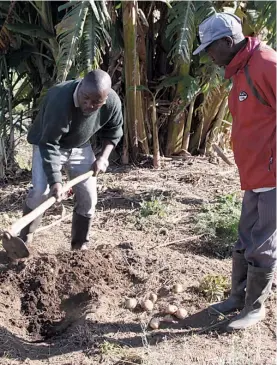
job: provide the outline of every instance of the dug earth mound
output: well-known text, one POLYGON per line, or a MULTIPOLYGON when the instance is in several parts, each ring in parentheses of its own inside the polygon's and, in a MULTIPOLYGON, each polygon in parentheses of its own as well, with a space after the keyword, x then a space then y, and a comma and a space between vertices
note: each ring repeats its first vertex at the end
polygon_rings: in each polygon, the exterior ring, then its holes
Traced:
POLYGON ((20 335, 27 336, 33 341, 42 341, 64 331, 68 326, 77 321, 88 313, 96 312, 101 306, 102 301, 108 296, 116 303, 117 298, 121 297, 123 290, 129 287, 130 282, 127 268, 122 263, 123 259, 119 249, 105 252, 96 251, 66 252, 55 255, 41 255, 7 266, 0 274, 0 318, 5 327, 20 335))

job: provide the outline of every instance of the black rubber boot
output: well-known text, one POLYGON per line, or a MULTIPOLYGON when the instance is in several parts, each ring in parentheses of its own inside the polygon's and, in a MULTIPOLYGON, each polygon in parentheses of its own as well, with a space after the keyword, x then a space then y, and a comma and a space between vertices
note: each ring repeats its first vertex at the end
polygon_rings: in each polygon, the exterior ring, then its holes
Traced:
POLYGON ((74 250, 86 250, 88 249, 89 237, 89 231, 91 226, 92 218, 88 218, 80 215, 75 212, 73 212, 71 242, 71 249, 74 250))
POLYGON ((244 258, 244 254, 235 251, 233 252, 232 267, 232 276, 231 293, 229 297, 225 300, 221 302, 214 304, 210 306, 209 311, 214 314, 218 312, 225 314, 236 310, 240 310, 244 307, 245 299, 245 290, 247 281, 247 277, 248 263, 244 258))
MULTIPOLYGON (((26 244, 30 244, 32 243, 34 234, 39 225, 40 225, 43 215, 41 215, 32 222, 29 225, 22 229, 19 235, 19 236, 26 244)), ((27 206, 26 202, 24 202, 23 207, 23 216, 27 215, 28 214, 33 210, 27 206)))
POLYGON ((241 313, 236 316, 230 323, 227 328, 228 331, 239 330, 247 328, 254 325, 265 318, 265 307, 264 303, 270 294, 272 286, 274 274, 275 269, 262 268, 258 268, 250 265, 248 266, 247 283, 246 292, 245 305, 241 313))

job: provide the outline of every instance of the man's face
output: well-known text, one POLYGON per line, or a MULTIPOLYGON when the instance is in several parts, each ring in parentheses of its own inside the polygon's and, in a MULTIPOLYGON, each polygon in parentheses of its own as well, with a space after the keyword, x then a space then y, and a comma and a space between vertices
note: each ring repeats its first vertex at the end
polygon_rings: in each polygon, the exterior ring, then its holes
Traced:
POLYGON ((94 91, 89 87, 87 87, 85 83, 81 82, 81 84, 78 90, 78 100, 80 108, 84 116, 88 116, 94 112, 95 111, 101 108, 106 102, 108 96, 109 90, 110 89, 100 91, 98 92, 94 91))
POLYGON ((233 41, 231 37, 226 37, 215 41, 208 46, 205 50, 214 63, 220 67, 224 67, 228 65, 232 59, 233 58, 232 51, 233 41))

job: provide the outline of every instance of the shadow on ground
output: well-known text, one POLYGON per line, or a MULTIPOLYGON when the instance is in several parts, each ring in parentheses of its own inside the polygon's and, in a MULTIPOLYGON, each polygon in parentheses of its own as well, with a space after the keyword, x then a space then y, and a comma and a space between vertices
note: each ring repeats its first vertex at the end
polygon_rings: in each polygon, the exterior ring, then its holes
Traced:
POLYGON ((80 319, 69 327, 62 333, 43 342, 38 343, 24 340, 9 331, 5 328, 0 326, 0 356, 12 359, 24 359, 37 360, 48 359, 52 357, 69 353, 76 351, 82 351, 90 356, 96 356, 100 353, 101 344, 105 341, 115 343, 121 346, 127 346, 133 348, 142 347, 146 340, 151 347, 167 338, 168 341, 196 334, 199 335, 214 331, 218 334, 225 331, 227 320, 222 321, 218 321, 217 317, 210 315, 207 310, 203 310, 177 323, 163 324, 159 330, 155 331, 142 331, 141 326, 137 323, 123 323, 119 322, 113 323, 98 323, 81 317, 80 319), (111 339, 110 334, 117 334, 117 339, 111 339))
POLYGON ((221 240, 217 238, 211 239, 207 239, 204 235, 203 238, 200 238, 196 241, 194 240, 190 242, 188 241, 184 243, 177 243, 170 246, 171 249, 177 251, 182 254, 189 252, 196 255, 205 256, 209 258, 226 259, 231 257, 232 251, 232 244, 227 244, 221 240))

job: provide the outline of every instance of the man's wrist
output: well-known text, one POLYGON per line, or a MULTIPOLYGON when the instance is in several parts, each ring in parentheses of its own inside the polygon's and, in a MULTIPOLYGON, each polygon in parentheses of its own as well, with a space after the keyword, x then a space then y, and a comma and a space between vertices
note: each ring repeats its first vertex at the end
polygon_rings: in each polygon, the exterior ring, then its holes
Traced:
POLYGON ((109 162, 107 158, 102 155, 98 157, 98 160, 102 162, 106 169, 109 165, 109 162))
POLYGON ((50 187, 50 189, 53 185, 60 184, 62 187, 62 182, 58 181, 56 182, 54 182, 49 185, 50 187))
POLYGON ((47 174, 47 171, 45 171, 45 174, 49 176, 47 176, 48 184, 50 187, 55 184, 57 183, 61 183, 62 185, 62 175, 60 171, 58 172, 54 172, 50 174, 47 174))

